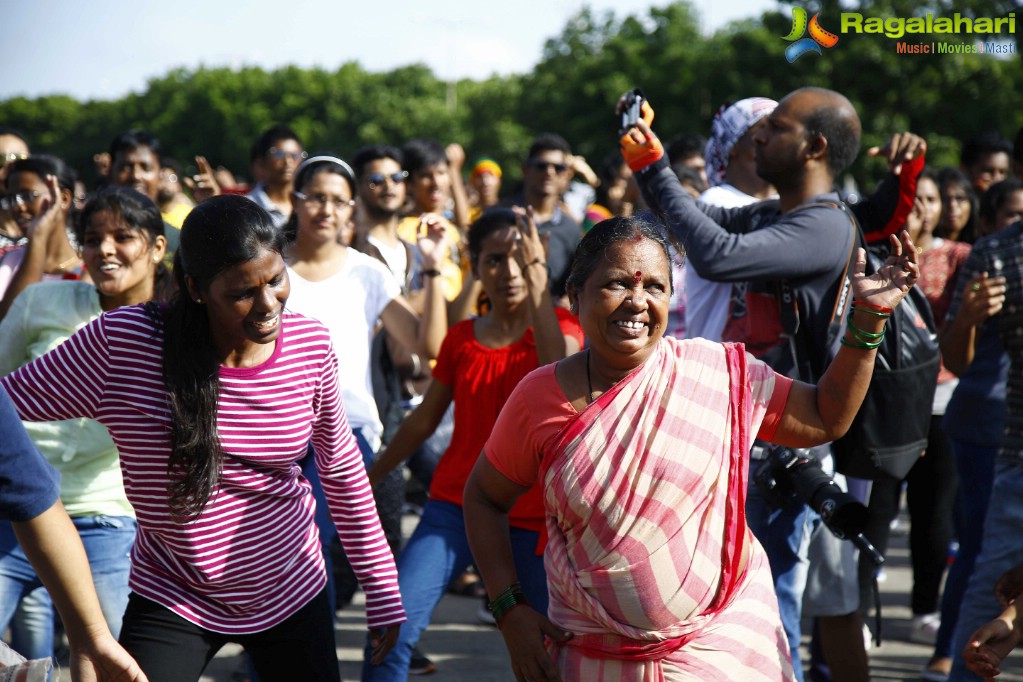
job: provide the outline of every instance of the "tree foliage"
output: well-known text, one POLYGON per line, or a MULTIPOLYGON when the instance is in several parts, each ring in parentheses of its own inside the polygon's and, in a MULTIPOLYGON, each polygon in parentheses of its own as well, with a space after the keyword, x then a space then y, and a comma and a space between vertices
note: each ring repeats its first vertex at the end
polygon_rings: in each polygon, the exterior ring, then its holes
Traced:
MULTIPOLYGON (((783 54, 792 18, 786 8, 732 24, 708 36, 701 34, 698 13, 687 2, 679 2, 628 17, 582 9, 545 46, 541 60, 529 74, 447 83, 422 65, 410 65, 385 73, 369 73, 353 62, 332 71, 289 67, 268 71, 256 67, 177 69, 150 81, 144 90, 115 101, 77 101, 64 95, 0 101, 0 122, 27 132, 36 149, 59 154, 81 170, 91 171, 93 153, 104 151, 115 134, 136 127, 150 130, 164 141, 165 153, 187 163, 199 153, 246 176, 251 143, 271 124, 284 121, 297 130, 310 150, 330 150, 348 156, 365 143, 399 144, 416 136, 463 143, 470 160, 482 154, 496 158, 514 181, 531 137, 542 131, 557 131, 594 163, 616 148, 616 125, 611 108, 620 93, 640 85, 658 112, 655 127, 665 139, 681 132, 706 132, 719 105, 755 94, 779 98, 798 86, 817 85, 840 90, 856 105, 863 121, 865 145, 881 143, 890 133, 910 129, 929 138, 932 163, 954 163, 960 139, 977 130, 994 128, 1011 137, 1023 123, 1023 97, 1013 85, 1023 81, 1023 60, 982 55, 897 55, 894 40, 882 36, 843 34, 835 47, 788 64, 783 54)), ((958 11, 975 16, 1003 16, 1012 9, 1012 0, 929 0, 862 0, 855 8, 872 16, 917 16, 928 10, 940 15, 958 11)), ((880 168, 861 157, 853 171, 863 181, 880 168)), ((821 14, 821 25, 838 30, 838 11, 829 9, 821 14)))

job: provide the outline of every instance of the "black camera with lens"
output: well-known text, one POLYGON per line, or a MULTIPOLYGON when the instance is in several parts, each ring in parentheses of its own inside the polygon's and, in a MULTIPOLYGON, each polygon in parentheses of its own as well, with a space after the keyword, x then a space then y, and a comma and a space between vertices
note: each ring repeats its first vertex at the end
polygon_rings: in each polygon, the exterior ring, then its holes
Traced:
POLYGON ((839 538, 852 538, 861 533, 868 519, 868 509, 853 496, 841 489, 822 468, 820 462, 811 450, 802 448, 797 449, 768 444, 766 448, 767 457, 754 473, 755 483, 773 507, 782 508, 792 503, 793 497, 809 506, 818 513, 831 531, 839 538))

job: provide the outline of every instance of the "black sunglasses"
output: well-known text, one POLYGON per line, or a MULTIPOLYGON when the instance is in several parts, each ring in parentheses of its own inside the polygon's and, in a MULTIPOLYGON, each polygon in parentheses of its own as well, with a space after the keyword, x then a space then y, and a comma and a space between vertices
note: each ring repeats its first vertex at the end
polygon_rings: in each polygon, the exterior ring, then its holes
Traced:
POLYGON ((405 181, 408 176, 408 171, 400 171, 398 172, 387 175, 380 173, 372 173, 364 176, 370 187, 374 189, 384 184, 385 180, 389 179, 394 184, 400 184, 405 181))
POLYGON ((527 164, 532 168, 541 171, 546 172, 548 169, 553 168, 556 174, 562 174, 568 169, 567 165, 544 161, 539 159, 531 159, 527 164))

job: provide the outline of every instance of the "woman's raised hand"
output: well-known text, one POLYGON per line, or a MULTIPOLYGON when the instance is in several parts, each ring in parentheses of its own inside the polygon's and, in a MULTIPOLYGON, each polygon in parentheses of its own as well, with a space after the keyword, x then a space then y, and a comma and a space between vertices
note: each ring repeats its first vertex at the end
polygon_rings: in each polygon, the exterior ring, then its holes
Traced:
POLYGON ((45 181, 47 193, 42 202, 43 210, 32 219, 26 229, 26 236, 32 240, 36 239, 47 240, 62 227, 61 199, 59 182, 56 176, 47 174, 45 181))
POLYGON ((858 249, 851 280, 855 300, 870 304, 894 309, 919 279, 920 269, 917 260, 917 250, 908 232, 904 230, 898 235, 890 235, 891 248, 890 255, 876 273, 866 276, 865 271, 867 257, 864 249, 858 249))
POLYGON ((451 245, 442 218, 436 214, 430 213, 425 213, 420 216, 417 231, 417 244, 422 260, 422 269, 427 270, 437 269, 451 245))
POLYGON ((544 291, 548 288, 547 265, 547 251, 548 235, 540 235, 534 219, 533 207, 524 208, 514 206, 513 210, 517 216, 519 238, 516 241, 515 256, 522 271, 523 276, 529 284, 531 291, 540 292, 544 291))
POLYGON ((221 189, 215 177, 214 171, 212 167, 204 156, 198 155, 195 159, 199 172, 191 178, 185 177, 184 181, 196 202, 200 203, 210 198, 221 194, 221 189))

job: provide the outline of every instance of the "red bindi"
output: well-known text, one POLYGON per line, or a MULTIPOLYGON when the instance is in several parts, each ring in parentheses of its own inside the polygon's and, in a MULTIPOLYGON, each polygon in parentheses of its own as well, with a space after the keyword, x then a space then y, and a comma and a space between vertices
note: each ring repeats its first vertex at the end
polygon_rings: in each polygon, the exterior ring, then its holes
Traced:
POLYGON ((642 278, 642 272, 637 270, 633 278, 634 282, 634 284, 638 284, 641 282, 642 278))

